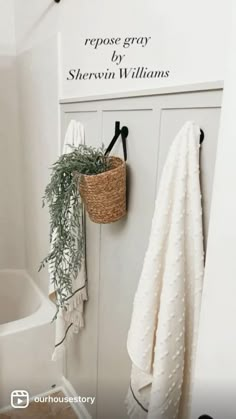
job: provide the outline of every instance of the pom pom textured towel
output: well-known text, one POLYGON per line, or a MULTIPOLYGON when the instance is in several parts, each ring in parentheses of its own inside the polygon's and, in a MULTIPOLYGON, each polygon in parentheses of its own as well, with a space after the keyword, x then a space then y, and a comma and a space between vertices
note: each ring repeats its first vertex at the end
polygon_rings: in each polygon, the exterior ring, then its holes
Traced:
POLYGON ((190 415, 191 395, 200 307, 204 266, 201 195, 199 177, 199 147, 200 129, 194 122, 188 121, 182 128, 172 143, 162 174, 159 190, 157 195, 149 242, 137 291, 135 297, 132 318, 127 342, 128 352, 132 362, 132 368, 130 386, 126 400, 129 417, 136 419, 140 418, 157 419, 189 419, 190 415))

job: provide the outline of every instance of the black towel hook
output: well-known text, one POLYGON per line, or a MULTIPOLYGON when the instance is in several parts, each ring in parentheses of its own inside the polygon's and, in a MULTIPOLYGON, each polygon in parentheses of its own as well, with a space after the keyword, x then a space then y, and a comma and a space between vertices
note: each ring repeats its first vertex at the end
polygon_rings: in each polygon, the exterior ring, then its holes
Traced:
POLYGON ((201 128, 200 131, 200 143, 201 145, 203 141, 205 136, 204 132, 201 128))
POLYGON ((115 124, 115 134, 108 147, 106 150, 105 155, 109 154, 113 147, 115 143, 121 134, 121 136, 124 154, 124 159, 126 162, 127 158, 127 151, 126 140, 128 136, 129 132, 128 128, 125 126, 124 125, 121 129, 120 126, 120 121, 116 121, 115 124))
POLYGON ((58 3, 62 0, 53 0, 57 3, 58 3))

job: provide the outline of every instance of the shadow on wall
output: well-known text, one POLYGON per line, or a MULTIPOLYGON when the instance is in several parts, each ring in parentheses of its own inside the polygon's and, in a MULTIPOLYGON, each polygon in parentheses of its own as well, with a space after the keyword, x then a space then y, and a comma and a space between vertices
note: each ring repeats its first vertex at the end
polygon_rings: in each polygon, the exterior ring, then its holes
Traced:
POLYGON ((29 49, 36 45, 42 45, 44 41, 46 41, 56 34, 58 30, 59 15, 61 7, 60 7, 52 0, 43 0, 37 1, 32 5, 29 0, 25 0, 24 5, 20 2, 15 2, 16 29, 17 51, 24 51, 29 49))
POLYGON ((18 268, 20 269, 24 267, 24 234, 22 189, 21 174, 20 151, 18 114, 16 72, 16 58, 13 56, 0 56, 0 192, 1 196, 0 215, 0 269, 7 268, 18 268))

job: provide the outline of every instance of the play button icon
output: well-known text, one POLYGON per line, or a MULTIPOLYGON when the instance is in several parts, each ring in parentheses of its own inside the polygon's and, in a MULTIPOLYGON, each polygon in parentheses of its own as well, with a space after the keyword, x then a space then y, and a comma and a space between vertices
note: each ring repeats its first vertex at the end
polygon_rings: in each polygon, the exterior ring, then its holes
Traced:
POLYGON ((27 391, 23 390, 14 390, 11 394, 11 406, 14 408, 27 408, 29 404, 29 394, 27 391))
POLYGON ((24 402, 24 400, 19 398, 17 400, 17 404, 20 404, 24 402))

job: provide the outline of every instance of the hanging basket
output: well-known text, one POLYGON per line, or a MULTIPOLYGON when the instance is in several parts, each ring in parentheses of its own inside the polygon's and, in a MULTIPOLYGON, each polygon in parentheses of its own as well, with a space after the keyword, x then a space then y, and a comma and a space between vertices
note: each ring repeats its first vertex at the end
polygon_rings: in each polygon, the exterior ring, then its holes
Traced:
POLYGON ((110 168, 108 171, 95 175, 80 175, 79 191, 87 212, 91 220, 96 223, 106 224, 117 221, 126 215, 126 161, 127 157, 126 144, 126 139, 128 135, 128 131, 127 127, 119 128, 119 122, 116 122, 116 128, 115 135, 107 149, 105 154, 109 160, 110 168), (120 135, 121 135, 124 154, 124 160, 118 157, 112 157, 108 156, 112 148, 120 135))
POLYGON ((85 205, 85 208, 88 213, 90 218, 93 222, 105 224, 114 222, 122 218, 126 213, 126 162, 117 157, 108 157, 112 168, 108 171, 97 175, 82 175, 79 188, 81 197, 85 205))

